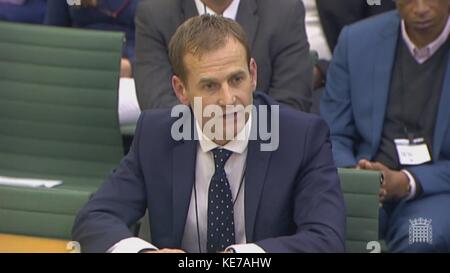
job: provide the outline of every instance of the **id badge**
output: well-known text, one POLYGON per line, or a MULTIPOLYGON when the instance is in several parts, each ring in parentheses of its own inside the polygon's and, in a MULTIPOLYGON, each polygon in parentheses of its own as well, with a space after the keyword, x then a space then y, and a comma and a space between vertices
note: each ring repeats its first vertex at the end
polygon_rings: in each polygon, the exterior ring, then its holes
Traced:
POLYGON ((411 141, 408 139, 396 139, 394 140, 396 147, 399 159, 401 165, 419 165, 431 161, 431 158, 428 147, 423 138, 416 138, 411 141))

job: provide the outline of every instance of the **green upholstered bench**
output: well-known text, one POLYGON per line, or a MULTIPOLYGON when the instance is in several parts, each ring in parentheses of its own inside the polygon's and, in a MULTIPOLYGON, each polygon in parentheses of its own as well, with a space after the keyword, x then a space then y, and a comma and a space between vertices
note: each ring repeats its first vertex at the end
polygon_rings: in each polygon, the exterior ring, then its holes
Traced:
POLYGON ((121 53, 123 44, 123 33, 96 31, 0 22, 0 97, 0 176, 62 180, 63 184, 52 189, 8 186, 0 186, 0 233, 7 233, 69 239, 75 215, 118 163, 123 154, 122 140, 118 123, 118 85, 121 53))

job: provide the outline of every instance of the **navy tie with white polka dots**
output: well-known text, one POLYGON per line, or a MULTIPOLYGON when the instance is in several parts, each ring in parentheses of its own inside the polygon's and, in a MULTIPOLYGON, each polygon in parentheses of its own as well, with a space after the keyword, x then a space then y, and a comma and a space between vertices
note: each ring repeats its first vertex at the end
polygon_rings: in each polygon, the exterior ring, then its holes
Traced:
POLYGON ((226 162, 232 154, 229 150, 215 148, 213 151, 215 166, 215 171, 210 183, 208 195, 208 213, 207 244, 207 249, 209 253, 213 253, 223 251, 226 247, 235 243, 234 217, 233 204, 233 200, 230 186, 224 168, 226 162))

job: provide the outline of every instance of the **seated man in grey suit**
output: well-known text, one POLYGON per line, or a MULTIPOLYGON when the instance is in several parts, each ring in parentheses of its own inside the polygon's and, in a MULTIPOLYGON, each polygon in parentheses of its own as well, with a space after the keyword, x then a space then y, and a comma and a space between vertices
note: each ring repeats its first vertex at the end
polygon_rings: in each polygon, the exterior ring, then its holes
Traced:
POLYGON ((136 62, 135 77, 138 101, 142 110, 156 108, 167 108, 179 103, 171 88, 170 80, 173 74, 169 61, 168 52, 168 44, 177 27, 188 18, 206 13, 219 14, 236 21, 241 24, 247 34, 252 56, 258 64, 258 76, 257 89, 266 93, 279 102, 309 113, 311 101, 312 79, 312 67, 309 57, 309 46, 307 41, 304 22, 305 14, 302 2, 298 0, 286 0, 280 1, 262 0, 148 0, 142 2, 138 7, 136 15, 136 62))
POLYGON ((391 252, 450 252, 450 246, 450 161, 450 109, 448 105, 450 98, 450 23, 449 10, 450 0, 396 0, 398 11, 392 11, 344 28, 338 42, 328 73, 326 90, 321 102, 321 113, 330 125, 334 159, 338 167, 352 167, 381 171, 384 177, 380 189, 381 214, 381 234, 385 239, 391 252))

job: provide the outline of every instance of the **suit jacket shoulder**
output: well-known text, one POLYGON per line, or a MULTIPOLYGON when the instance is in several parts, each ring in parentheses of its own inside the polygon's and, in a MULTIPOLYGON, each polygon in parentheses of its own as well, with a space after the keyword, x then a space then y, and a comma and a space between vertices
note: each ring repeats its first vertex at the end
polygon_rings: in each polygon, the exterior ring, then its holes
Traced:
POLYGON ((351 39, 357 39, 361 42, 368 41, 366 40, 372 41, 380 37, 387 36, 398 33, 398 28, 400 21, 400 17, 398 11, 394 11, 386 12, 386 13, 371 17, 358 22, 352 24, 346 27, 348 34, 351 39))
POLYGON ((182 12, 182 2, 179 0, 146 0, 140 2, 138 7, 136 11, 136 18, 142 18, 148 20, 152 24, 146 24, 147 27, 151 27, 155 30, 159 30, 163 34, 170 34, 165 38, 168 39, 172 36, 179 24, 183 23, 182 12))

